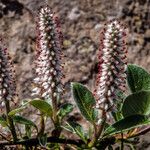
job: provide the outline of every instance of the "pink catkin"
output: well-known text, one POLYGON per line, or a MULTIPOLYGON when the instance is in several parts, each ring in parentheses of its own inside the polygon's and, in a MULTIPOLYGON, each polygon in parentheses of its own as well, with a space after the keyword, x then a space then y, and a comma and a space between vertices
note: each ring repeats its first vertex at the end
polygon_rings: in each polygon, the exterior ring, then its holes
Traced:
POLYGON ((35 87, 33 90, 33 94, 31 95, 36 95, 46 99, 48 98, 52 99, 52 96, 55 97, 63 91, 62 76, 63 78, 62 69, 63 69, 62 64, 61 58, 62 56, 62 50, 63 40, 62 34, 60 29, 60 25, 58 19, 49 7, 50 6, 46 6, 41 8, 39 13, 37 25, 37 30, 38 34, 37 43, 36 60, 35 62, 36 66, 35 70, 36 74, 35 80, 34 78, 35 87))
POLYGON ((125 40, 126 33, 125 32, 125 27, 117 20, 112 20, 106 24, 105 27, 102 32, 102 37, 100 41, 99 58, 99 66, 98 64, 99 70, 99 74, 98 72, 95 94, 97 100, 96 107, 96 108, 100 109, 99 108, 103 109, 107 111, 114 107, 116 103, 116 100, 119 99, 118 93, 121 92, 125 92, 126 88, 126 73, 125 73, 127 62, 127 52, 125 40))
POLYGON ((0 40, 0 105, 3 105, 3 102, 9 100, 9 101, 13 101, 14 97, 15 95, 16 97, 16 84, 14 76, 15 76, 14 69, 9 55, 7 49, 2 42, 1 38, 0 40))

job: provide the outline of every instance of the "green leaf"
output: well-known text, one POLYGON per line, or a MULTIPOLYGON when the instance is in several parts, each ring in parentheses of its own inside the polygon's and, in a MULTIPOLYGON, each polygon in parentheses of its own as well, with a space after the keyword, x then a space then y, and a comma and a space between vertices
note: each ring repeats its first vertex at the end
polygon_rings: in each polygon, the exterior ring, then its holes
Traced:
POLYGON ((75 101, 81 113, 88 121, 93 122, 95 121, 97 117, 97 113, 95 109, 93 107, 95 104, 95 99, 92 93, 92 92, 89 91, 86 87, 79 83, 72 83, 72 90, 74 98, 75 101))
POLYGON ((24 108, 25 110, 26 106, 22 106, 19 108, 15 109, 11 111, 10 111, 8 115, 10 116, 14 116, 15 114, 21 112, 24 108))
POLYGON ((104 133, 105 137, 106 135, 110 135, 126 131, 131 129, 134 128, 138 127, 138 126, 150 124, 150 121, 147 116, 141 115, 133 115, 128 117, 127 117, 115 123, 106 129, 104 133))
POLYGON ((127 78, 128 84, 130 88, 130 89, 133 93, 136 92, 143 90, 150 90, 150 74, 145 70, 141 67, 135 65, 129 64, 127 70, 127 78))
POLYGON ((150 91, 139 91, 141 92, 134 93, 128 96, 125 100, 122 108, 122 112, 124 117, 136 114, 147 115, 149 115, 150 113, 150 91))
POLYGON ((47 143, 47 134, 43 134, 43 135, 38 137, 39 143, 40 145, 46 147, 47 143))
POLYGON ((50 104, 43 100, 33 100, 29 102, 30 104, 39 110, 40 110, 41 114, 42 112, 43 114, 51 117, 52 115, 52 108, 50 104))
POLYGON ((73 105, 69 103, 65 103, 67 104, 63 104, 60 108, 58 114, 61 118, 62 119, 71 112, 73 111, 73 105))
POLYGON ((8 126, 6 119, 2 116, 0 116, 0 124, 4 127, 8 126))
POLYGON ((33 123, 35 122, 32 122, 32 121, 25 118, 21 116, 17 115, 15 116, 13 116, 13 118, 14 122, 25 125, 29 125, 35 127, 36 129, 37 130, 38 130, 37 126, 33 123))
POLYGON ((87 137, 84 130, 83 129, 81 125, 73 121, 68 121, 65 127, 64 125, 63 128, 71 132, 77 134, 86 144, 87 140, 87 137))
POLYGON ((22 100, 22 105, 18 108, 11 110, 8 114, 9 116, 13 116, 20 112, 22 112, 22 110, 26 108, 29 103, 31 99, 26 99, 22 100))

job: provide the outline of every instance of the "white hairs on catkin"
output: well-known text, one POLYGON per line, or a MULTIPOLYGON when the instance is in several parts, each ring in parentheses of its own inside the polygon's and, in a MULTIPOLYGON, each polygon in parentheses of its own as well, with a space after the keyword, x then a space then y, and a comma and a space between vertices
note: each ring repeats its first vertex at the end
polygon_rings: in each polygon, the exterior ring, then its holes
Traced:
POLYGON ((38 33, 37 47, 37 51, 36 62, 35 61, 36 66, 35 70, 36 74, 36 76, 34 80, 35 86, 33 90, 33 94, 31 95, 38 95, 43 98, 50 98, 55 97, 63 91, 62 76, 63 78, 62 69, 62 64, 61 60, 62 54, 62 32, 61 34, 59 23, 57 18, 49 7, 50 6, 46 6, 41 8, 39 13, 37 25, 38 33))
POLYGON ((12 99, 12 102, 15 95, 16 97, 16 84, 14 76, 14 69, 9 55, 7 49, 2 42, 1 38, 0 41, 0 105, 3 105, 4 100, 5 101, 9 101, 7 100, 11 101, 12 99))
POLYGON ((96 107, 97 108, 101 108, 107 111, 114 107, 116 103, 116 100, 119 99, 118 94, 118 92, 125 92, 126 88, 126 75, 127 55, 127 50, 125 40, 126 33, 125 32, 125 27, 117 20, 112 20, 106 24, 105 27, 102 32, 102 38, 100 41, 101 43, 99 53, 99 71, 97 79, 97 87, 95 91, 95 95, 97 100, 96 107))

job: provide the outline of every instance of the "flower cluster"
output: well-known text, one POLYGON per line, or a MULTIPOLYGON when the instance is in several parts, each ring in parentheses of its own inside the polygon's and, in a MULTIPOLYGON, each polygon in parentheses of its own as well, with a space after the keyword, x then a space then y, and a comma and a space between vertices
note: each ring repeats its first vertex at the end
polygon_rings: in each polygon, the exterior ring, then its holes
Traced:
POLYGON ((119 100, 118 93, 122 91, 123 93, 126 89, 126 73, 125 73, 127 61, 127 56, 126 58, 127 52, 125 40, 126 33, 125 32, 125 27, 117 20, 112 20, 106 24, 104 29, 102 32, 102 38, 100 42, 101 42, 99 59, 99 74, 97 80, 97 86, 96 93, 95 93, 97 101, 96 108, 101 108, 106 110, 107 112, 110 108, 114 108, 116 99, 117 100, 118 98, 119 100))
POLYGON ((0 104, 1 104, 5 101, 9 100, 13 100, 13 98, 16 94, 16 84, 14 78, 14 72, 13 68, 12 63, 10 60, 9 54, 8 54, 7 50, 2 43, 2 41, 0 38, 0 104))
POLYGON ((61 80, 63 75, 62 74, 61 58, 62 56, 62 35, 60 29, 59 23, 57 18, 49 7, 50 6, 45 6, 40 9, 37 25, 38 32, 37 47, 37 56, 35 64, 36 64, 35 73, 36 71, 36 76, 34 80, 35 86, 33 90, 33 95, 37 95, 41 97, 42 98, 51 99, 56 96, 63 91, 63 85, 61 80))

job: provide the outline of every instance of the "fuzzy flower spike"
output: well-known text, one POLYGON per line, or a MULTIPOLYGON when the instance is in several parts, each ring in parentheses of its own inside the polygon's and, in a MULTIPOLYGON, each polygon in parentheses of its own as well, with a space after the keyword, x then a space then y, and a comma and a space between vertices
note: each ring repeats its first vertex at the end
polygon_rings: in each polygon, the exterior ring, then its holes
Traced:
POLYGON ((33 95, 37 95, 41 97, 41 98, 52 99, 62 92, 63 90, 63 85, 61 80, 63 75, 62 74, 61 58, 62 54, 62 35, 60 29, 60 28, 57 17, 55 17, 52 11, 49 7, 50 6, 45 6, 40 9, 37 25, 38 33, 37 47, 36 66, 35 70, 36 74, 36 78, 34 79, 35 87, 33 90, 33 95))
POLYGON ((3 105, 4 100, 5 102, 8 101, 13 100, 13 98, 16 94, 16 84, 14 78, 14 72, 12 64, 10 60, 9 54, 8 54, 7 50, 2 43, 2 41, 0 38, 0 105, 3 105))
POLYGON ((102 35, 99 58, 99 74, 97 79, 97 83, 96 98, 97 99, 96 108, 101 108, 107 111, 114 107, 116 103, 116 99, 117 101, 119 99, 118 94, 120 92, 125 92, 126 88, 126 73, 125 73, 127 62, 127 52, 125 40, 126 33, 125 32, 125 27, 117 20, 113 20, 109 22, 108 22, 102 32, 102 35))

